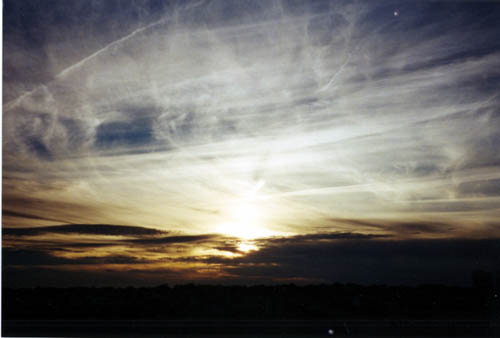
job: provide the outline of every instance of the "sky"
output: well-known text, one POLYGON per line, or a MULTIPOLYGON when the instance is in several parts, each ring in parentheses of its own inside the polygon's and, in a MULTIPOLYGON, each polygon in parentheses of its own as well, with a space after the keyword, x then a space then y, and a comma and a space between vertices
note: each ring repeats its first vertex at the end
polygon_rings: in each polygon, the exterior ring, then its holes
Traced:
POLYGON ((500 81, 500 1, 228 1, 78 0, 66 1, 4 0, 3 55, 2 220, 3 284, 8 286, 147 285, 190 283, 254 284, 281 283, 443 284, 470 285, 472 270, 500 271, 500 81))

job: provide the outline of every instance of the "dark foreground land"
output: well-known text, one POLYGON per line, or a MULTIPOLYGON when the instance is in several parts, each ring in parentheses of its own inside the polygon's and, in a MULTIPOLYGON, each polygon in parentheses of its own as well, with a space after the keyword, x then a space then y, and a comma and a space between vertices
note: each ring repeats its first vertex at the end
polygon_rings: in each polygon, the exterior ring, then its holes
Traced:
POLYGON ((428 321, 422 320, 302 320, 295 321, 289 320, 278 321, 274 320, 254 321, 250 320, 186 320, 182 321, 160 320, 83 320, 79 321, 69 320, 52 320, 48 321, 7 321, 2 332, 4 336, 18 336, 27 337, 31 336, 64 337, 74 336, 83 337, 181 337, 204 338, 208 337, 237 338, 275 338, 356 337, 488 337, 500 337, 500 322, 483 320, 463 320, 459 321, 443 320, 428 321))
POLYGON ((439 286, 402 287, 368 286, 334 284, 330 285, 300 286, 291 285, 271 286, 220 286, 186 285, 172 287, 164 286, 152 288, 57 288, 3 289, 3 311, 2 334, 8 336, 131 336, 139 334, 143 336, 190 336, 213 334, 219 337, 226 334, 236 337, 275 335, 293 337, 304 335, 311 337, 328 336, 330 328, 335 336, 492 336, 499 336, 500 302, 496 290, 439 286))

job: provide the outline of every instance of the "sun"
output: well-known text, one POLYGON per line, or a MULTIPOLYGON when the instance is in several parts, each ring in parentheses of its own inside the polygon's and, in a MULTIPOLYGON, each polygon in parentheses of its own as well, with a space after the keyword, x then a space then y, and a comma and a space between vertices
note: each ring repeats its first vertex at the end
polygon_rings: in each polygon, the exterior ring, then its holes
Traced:
POLYGON ((216 227, 216 232, 224 235, 237 237, 241 239, 251 239, 271 236, 272 232, 261 225, 262 219, 262 210, 255 204, 246 202, 235 205, 229 212, 229 221, 221 224, 216 227))
POLYGON ((245 243, 243 242, 238 245, 238 250, 241 252, 247 253, 251 251, 255 251, 259 249, 256 245, 248 243, 245 243))

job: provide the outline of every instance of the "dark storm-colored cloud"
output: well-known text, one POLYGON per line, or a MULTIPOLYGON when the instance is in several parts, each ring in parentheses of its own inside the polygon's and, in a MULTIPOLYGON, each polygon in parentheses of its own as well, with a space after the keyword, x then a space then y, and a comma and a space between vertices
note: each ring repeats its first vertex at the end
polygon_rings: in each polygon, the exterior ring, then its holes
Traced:
POLYGON ((228 243, 223 244, 225 245, 216 246, 214 247, 216 250, 228 252, 235 253, 239 253, 243 252, 237 247, 239 246, 234 244, 228 243))
POLYGON ((391 237, 391 235, 373 234, 366 234, 347 232, 338 232, 334 233, 319 233, 300 235, 293 236, 287 237, 280 237, 265 239, 261 239, 262 243, 269 244, 271 243, 276 244, 285 244, 311 242, 316 242, 338 240, 365 240, 391 237))
POLYGON ((165 236, 169 232, 144 227, 90 224, 69 224, 71 225, 50 226, 31 228, 4 228, 4 264, 17 266, 30 265, 86 265, 157 263, 182 255, 191 255, 191 251, 196 248, 232 247, 236 239, 213 234, 199 235, 183 235, 165 236), (125 236, 130 238, 124 239, 115 239, 110 236, 125 236), (61 253, 75 257, 61 257, 61 253), (129 252, 125 256, 116 252, 129 252), (52 237, 51 235, 68 235, 68 237, 56 236, 52 237), (147 259, 153 254, 154 259, 147 259), (90 235, 96 236, 94 239, 90 235))
POLYGON ((63 234, 73 234, 96 235, 123 236, 148 236, 163 235, 168 232, 155 229, 135 226, 112 225, 102 224, 67 224, 69 225, 50 226, 31 228, 3 228, 3 235, 20 236, 34 236, 46 233, 63 234))
POLYGON ((349 226, 358 227, 363 229, 382 230, 388 234, 382 235, 376 235, 348 234, 346 235, 351 235, 355 240, 355 236, 359 236, 359 239, 380 238, 393 236, 394 237, 420 234, 429 236, 433 236, 437 234, 448 234, 456 228, 450 223, 431 221, 404 221, 398 222, 387 220, 380 220, 344 219, 332 218, 326 220, 327 223, 348 225, 349 226))
POLYGON ((67 264, 70 260, 53 256, 45 252, 37 250, 31 250, 3 248, 2 251, 2 264, 4 267, 20 265, 22 266, 41 265, 54 265, 67 264))
MULTIPOLYGON (((18 212, 4 209, 3 211, 2 209, 2 215, 5 216, 10 216, 18 218, 23 218, 37 220, 57 221, 61 221, 51 218, 44 217, 31 214, 22 212, 18 212)), ((6 229, 5 227, 4 230, 6 229)))
MULTIPOLYGON (((98 242, 91 243, 79 242, 73 242, 65 243, 64 246, 67 249, 61 249, 64 250, 70 250, 68 251, 77 250, 90 249, 117 246, 117 243, 112 241, 106 242, 100 241, 98 242)), ((57 250, 61 245, 61 243, 47 241, 45 245, 48 249, 53 250, 57 250)))
POLYGON ((435 234, 444 233, 452 229, 447 225, 443 224, 419 223, 399 223, 390 226, 387 228, 391 231, 393 231, 399 234, 403 234, 407 233, 414 234, 421 234, 419 233, 428 234, 435 234))
MULTIPOLYGON (((252 283, 293 281, 302 283, 319 282, 351 282, 365 284, 403 284, 412 285, 430 283, 437 283, 453 285, 470 285, 472 272, 479 269, 494 271, 500 268, 500 239, 473 240, 469 239, 438 239, 396 240, 380 238, 330 238, 326 240, 314 235, 293 237, 287 241, 274 238, 259 240, 259 250, 250 252, 238 257, 207 256, 203 257, 165 257, 158 260, 148 260, 143 258, 115 255, 100 257, 91 256, 72 259, 57 257, 44 250, 32 250, 4 249, 4 267, 11 270, 15 267, 18 271, 9 277, 8 281, 12 284, 16 275, 34 268, 44 277, 36 280, 40 285, 58 283, 57 279, 49 279, 49 270, 39 267, 43 265, 55 268, 64 264, 85 265, 121 264, 129 274, 122 282, 131 284, 145 276, 149 276, 149 282, 157 281, 156 276, 165 276, 164 282, 183 281, 181 272, 167 268, 151 267, 145 270, 133 267, 143 263, 168 262, 187 263, 205 263, 207 269, 213 269, 231 277, 213 280, 219 283, 252 283)), ((120 272, 111 270, 90 282, 82 285, 104 285, 109 277, 120 272)), ((184 270, 190 273, 191 281, 205 281, 207 276, 197 276, 196 268, 184 270)), ((237 252, 235 246, 216 243, 217 248, 237 252)), ((80 272, 83 276, 94 276, 95 272, 80 272)), ((199 242, 182 242, 191 244, 195 247, 199 242)), ((55 275, 65 273, 61 271, 55 275)))
POLYGON ((154 245, 171 244, 180 243, 203 242, 215 240, 220 239, 224 236, 212 234, 208 234, 206 235, 193 235, 177 236, 173 236, 154 238, 146 238, 126 240, 122 241, 132 244, 145 245, 145 246, 150 245, 154 245))
POLYGON ((358 219, 338 218, 331 218, 326 220, 333 223, 338 223, 352 225, 358 227, 379 228, 382 226, 375 221, 358 219))
POLYGON ((110 255, 102 257, 92 256, 73 258, 58 257, 42 250, 19 249, 3 248, 2 251, 2 257, 4 267, 21 266, 40 266, 79 265, 90 265, 113 264, 121 264, 125 265, 130 264, 143 264, 149 262, 149 260, 123 255, 110 255))
POLYGON ((225 271, 238 276, 243 279, 249 276, 267 278, 293 278, 316 279, 331 282, 383 283, 400 284, 436 283, 469 285, 472 271, 479 269, 495 270, 500 268, 500 239, 484 240, 464 240, 349 240, 330 242, 290 242, 277 245, 272 242, 266 247, 240 258, 231 259, 210 257, 208 262, 226 265, 225 271))

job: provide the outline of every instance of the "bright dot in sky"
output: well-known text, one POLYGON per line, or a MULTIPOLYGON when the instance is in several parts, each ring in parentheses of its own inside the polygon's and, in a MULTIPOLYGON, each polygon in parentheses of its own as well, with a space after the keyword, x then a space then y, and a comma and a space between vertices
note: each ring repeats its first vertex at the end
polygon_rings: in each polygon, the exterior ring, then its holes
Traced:
POLYGON ((243 239, 250 239, 271 236, 272 232, 266 229, 259 224, 261 220, 261 210, 256 205, 249 203, 241 203, 229 211, 230 221, 226 223, 221 224, 216 227, 216 232, 229 236, 237 237, 243 239))
POLYGON ((400 13, 396 10, 396 12, 395 10, 393 14, 395 15, 393 16, 398 16, 399 14, 400 13))

